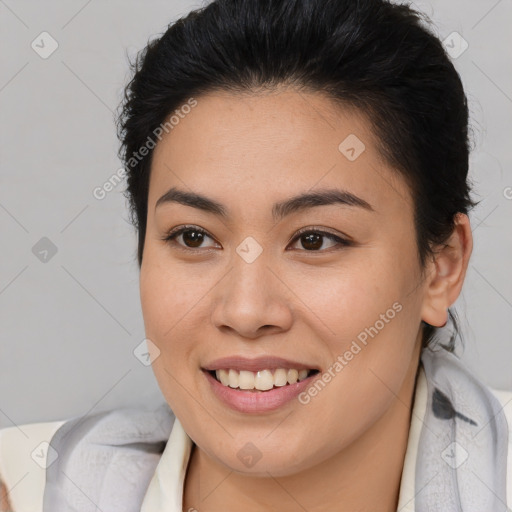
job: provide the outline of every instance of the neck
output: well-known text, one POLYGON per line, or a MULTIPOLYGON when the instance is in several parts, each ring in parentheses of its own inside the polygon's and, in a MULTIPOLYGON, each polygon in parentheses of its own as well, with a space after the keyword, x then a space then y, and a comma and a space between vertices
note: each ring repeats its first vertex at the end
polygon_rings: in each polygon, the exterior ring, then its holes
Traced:
POLYGON ((421 346, 418 341, 410 367, 401 389, 384 415, 347 448, 308 470, 284 477, 254 477, 236 473, 217 463, 194 444, 187 471, 183 496, 183 510, 211 512, 225 509, 225 504, 250 512, 265 510, 278 510, 282 512, 305 510, 309 512, 346 511, 368 511, 395 512, 397 509, 403 465, 407 446, 421 346))

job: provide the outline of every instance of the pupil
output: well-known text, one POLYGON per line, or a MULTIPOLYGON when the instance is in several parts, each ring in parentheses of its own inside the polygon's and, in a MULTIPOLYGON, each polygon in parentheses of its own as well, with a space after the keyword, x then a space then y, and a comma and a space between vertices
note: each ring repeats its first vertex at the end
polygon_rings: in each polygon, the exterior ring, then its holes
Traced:
POLYGON ((183 238, 185 243, 193 247, 197 247, 201 245, 203 235, 202 233, 192 230, 188 230, 183 233, 183 238), (194 236, 190 235, 193 234, 194 236))
POLYGON ((306 244, 302 243, 303 247, 306 249, 308 248, 316 250, 321 248, 322 244, 321 237, 322 239, 322 235, 312 233, 307 235, 303 235, 303 241, 307 240, 306 244), (309 247, 308 246, 307 248, 308 244, 310 244, 309 247), (312 242, 312 244, 309 243, 312 242))
MULTIPOLYGON (((302 236, 303 243, 302 244, 305 249, 310 249, 317 250, 321 248, 322 244, 322 239, 323 235, 312 233, 302 236)), ((184 240, 186 244, 192 247, 199 247, 203 240, 203 234, 200 232, 192 230, 187 230, 182 235, 184 240)))

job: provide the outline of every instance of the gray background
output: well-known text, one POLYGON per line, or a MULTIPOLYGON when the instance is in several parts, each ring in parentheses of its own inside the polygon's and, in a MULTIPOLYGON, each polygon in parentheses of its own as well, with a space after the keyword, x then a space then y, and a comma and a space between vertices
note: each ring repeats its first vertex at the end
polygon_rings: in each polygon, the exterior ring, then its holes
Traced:
MULTIPOLYGON (((113 116, 129 74, 127 60, 172 21, 203 3, 186 1, 28 1, 0 0, 0 30, 2 46, 0 61, 1 162, 0 211, 1 243, 0 288, 0 428, 24 423, 59 420, 121 406, 153 406, 163 401, 150 367, 143 364, 132 353, 145 337, 139 299, 135 232, 130 223, 121 184, 99 201, 92 193, 120 168, 113 116), (58 42, 58 49, 45 60, 30 46, 44 30, 58 42), (52 253, 45 236, 58 251, 52 253)), ((512 250, 512 198, 511 145, 512 137, 511 0, 438 0, 414 4, 432 18, 443 41, 456 30, 469 44, 468 50, 453 60, 463 79, 470 104, 475 146, 471 161, 471 176, 482 203, 471 214, 475 246, 462 294, 455 305, 461 319, 466 348, 461 357, 485 383, 493 387, 512 390, 512 273, 510 265, 512 250)))

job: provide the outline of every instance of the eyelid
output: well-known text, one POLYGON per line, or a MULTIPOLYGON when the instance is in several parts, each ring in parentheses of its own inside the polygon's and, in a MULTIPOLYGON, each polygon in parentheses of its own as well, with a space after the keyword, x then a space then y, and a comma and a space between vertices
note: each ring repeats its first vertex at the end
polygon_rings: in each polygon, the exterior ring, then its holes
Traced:
POLYGON ((193 252, 204 251, 212 248, 203 249, 199 248, 196 249, 187 247, 180 244, 175 241, 178 236, 187 231, 195 231, 205 235, 214 240, 214 238, 205 230, 196 225, 183 225, 172 229, 167 232, 167 234, 160 239, 167 243, 172 244, 178 248, 187 252, 193 252))
POLYGON ((306 234, 312 232, 324 235, 335 238, 344 242, 348 244, 353 242, 352 238, 342 233, 335 233, 330 231, 323 227, 319 226, 310 226, 305 228, 302 228, 295 232, 289 242, 295 240, 299 235, 306 234))
MULTIPOLYGON (((317 226, 310 226, 308 227, 302 228, 294 233, 288 242, 288 246, 291 243, 296 241, 301 235, 311 233, 319 234, 324 237, 335 241, 340 247, 333 249, 336 250, 353 245, 353 240, 348 236, 343 234, 339 235, 326 230, 325 228, 317 226)), ((175 239, 183 233, 189 230, 198 232, 205 235, 213 240, 215 240, 206 230, 196 225, 183 225, 172 229, 163 237, 161 239, 166 242, 171 243, 179 248, 188 252, 207 251, 212 248, 190 248, 182 245, 175 242, 175 239)), ((332 250, 324 250, 312 251, 302 250, 301 252, 322 254, 332 252, 332 250)))
POLYGON ((318 234, 327 239, 334 241, 337 245, 328 249, 320 250, 311 250, 299 249, 298 252, 315 255, 332 254, 332 253, 353 245, 355 244, 352 239, 346 235, 342 234, 336 234, 322 227, 316 226, 310 226, 305 228, 302 228, 295 232, 288 244, 295 243, 303 235, 311 233, 318 234))

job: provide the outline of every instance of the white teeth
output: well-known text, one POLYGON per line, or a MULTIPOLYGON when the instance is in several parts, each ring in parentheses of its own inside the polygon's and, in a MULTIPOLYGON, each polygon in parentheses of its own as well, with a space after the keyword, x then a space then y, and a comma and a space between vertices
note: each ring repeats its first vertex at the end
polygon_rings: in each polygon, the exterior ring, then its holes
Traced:
POLYGON ((256 377, 254 380, 254 385, 255 389, 263 391, 268 390, 273 388, 274 384, 274 380, 272 374, 270 370, 263 370, 257 372, 256 377))
POLYGON ((225 386, 229 386, 229 376, 227 371, 223 369, 219 370, 217 370, 216 373, 217 379, 225 386))
POLYGON ((294 369, 289 369, 287 373, 287 377, 288 383, 293 384, 297 382, 298 380, 298 371, 294 369))
POLYGON ((308 374, 308 370, 299 370, 298 375, 298 380, 300 381, 304 380, 307 376, 308 374))
POLYGON ((284 369, 277 369, 274 374, 274 385, 278 387, 279 387, 283 386, 287 384, 287 371, 284 369))
POLYGON ((274 370, 274 374, 270 369, 261 370, 255 373, 254 372, 242 370, 241 372, 231 369, 220 369, 215 372, 217 379, 225 386, 247 390, 251 390, 255 389, 261 391, 271 390, 274 386, 281 387, 290 384, 294 384, 307 378, 311 370, 301 369, 302 370, 291 369, 281 369, 274 370))
POLYGON ((238 387, 241 389, 254 389, 254 373, 249 371, 240 371, 239 376, 239 381, 238 387))
POLYGON ((229 372, 228 376, 229 380, 229 387, 236 388, 238 387, 239 383, 239 374, 237 371, 230 369, 229 372))

